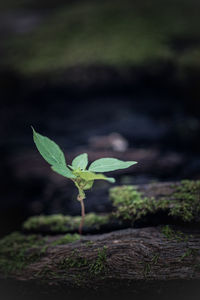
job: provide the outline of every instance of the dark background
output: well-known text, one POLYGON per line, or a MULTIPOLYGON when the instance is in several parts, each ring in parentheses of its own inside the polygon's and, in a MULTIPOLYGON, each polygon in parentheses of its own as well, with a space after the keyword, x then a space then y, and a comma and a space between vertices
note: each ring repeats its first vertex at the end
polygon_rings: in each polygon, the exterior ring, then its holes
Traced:
MULTIPOLYGON (((117 184, 136 184, 160 181, 174 181, 182 179, 200 179, 200 113, 199 109, 200 95, 200 2, 196 0, 133 1, 129 0, 120 1, 84 0, 64 1, 38 0, 20 1, 8 0, 0 2, 0 134, 0 166, 1 201, 0 210, 0 235, 2 236, 14 230, 19 230, 23 221, 29 216, 37 214, 65 213, 75 215, 80 213, 79 203, 75 203, 76 191, 69 181, 52 172, 37 151, 32 139, 31 124, 39 132, 56 141, 64 151, 68 163, 75 155, 88 151, 90 160, 107 155, 124 159, 138 160, 138 165, 130 170, 113 174, 117 180, 117 184), (117 151, 113 144, 113 133, 120 133, 120 140, 126 141, 124 151, 117 151)), ((98 183, 88 195, 85 210, 101 212, 109 208, 107 201, 109 184, 98 183)))

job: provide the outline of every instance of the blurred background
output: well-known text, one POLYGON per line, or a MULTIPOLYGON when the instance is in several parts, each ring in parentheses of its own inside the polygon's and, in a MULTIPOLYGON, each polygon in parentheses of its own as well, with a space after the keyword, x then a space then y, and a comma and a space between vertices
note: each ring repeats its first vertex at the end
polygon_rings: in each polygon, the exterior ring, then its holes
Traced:
MULTIPOLYGON (((150 1, 138 0, 72 0, 9 0, 0 2, 0 131, 1 135, 0 144, 1 167, 0 172, 1 191, 0 202, 0 235, 19 229, 23 221, 30 215, 60 213, 76 215, 80 213, 79 203, 74 200, 77 193, 71 183, 52 171, 36 150, 32 137, 31 124, 40 133, 49 137, 61 146, 69 164, 75 155, 84 152, 88 152, 90 161, 104 156, 117 157, 123 160, 135 160, 139 162, 137 166, 114 174, 118 184, 137 184, 161 181, 174 181, 182 179, 200 179, 200 145, 199 141, 200 125, 200 113, 199 109, 200 97, 200 2, 196 0, 154 0, 150 1)), ((93 211, 100 212, 111 209, 108 202, 108 190, 111 184, 98 182, 88 196, 86 202, 87 212, 93 211)))

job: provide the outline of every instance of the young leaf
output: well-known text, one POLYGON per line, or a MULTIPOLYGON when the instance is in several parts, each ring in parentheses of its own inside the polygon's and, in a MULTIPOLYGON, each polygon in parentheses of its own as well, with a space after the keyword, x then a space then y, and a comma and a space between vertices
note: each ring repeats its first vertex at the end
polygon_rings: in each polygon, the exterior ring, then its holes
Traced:
POLYGON ((118 159, 114 158, 102 158, 95 161, 90 165, 89 170, 89 171, 96 172, 107 172, 116 170, 120 169, 124 169, 129 167, 137 163, 138 162, 132 161, 122 161, 118 159))
POLYGON ((40 153, 47 162, 51 165, 59 165, 66 166, 66 163, 64 154, 60 148, 55 142, 51 140, 47 137, 43 136, 35 131, 33 127, 32 126, 33 134, 33 138, 37 148, 40 153))
POLYGON ((104 180, 114 183, 115 181, 115 179, 110 177, 107 177, 102 174, 96 174, 89 171, 86 171, 82 172, 76 172, 76 174, 86 181, 96 180, 100 179, 98 180, 104 180))
POLYGON ((72 171, 65 166, 57 165, 53 165, 52 167, 51 165, 52 170, 63 176, 71 179, 72 178, 76 178, 76 177, 72 172, 72 171))
POLYGON ((88 181, 86 184, 85 186, 84 184, 83 190, 88 190, 92 188, 94 181, 95 180, 90 180, 92 181, 88 181))
POLYGON ((88 155, 85 153, 78 155, 72 162, 72 166, 74 169, 78 169, 85 170, 88 164, 88 155))

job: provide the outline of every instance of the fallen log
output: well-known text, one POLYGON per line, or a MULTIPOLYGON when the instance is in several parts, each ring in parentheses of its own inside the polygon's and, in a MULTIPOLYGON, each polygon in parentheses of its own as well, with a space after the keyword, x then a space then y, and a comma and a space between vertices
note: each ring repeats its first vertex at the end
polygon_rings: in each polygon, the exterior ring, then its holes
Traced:
POLYGON ((0 241, 0 278, 7 277, 25 281, 33 280, 43 282, 47 284, 63 284, 69 288, 82 287, 90 289, 109 286, 116 287, 121 280, 125 285, 129 286, 134 282, 141 280, 151 281, 154 280, 162 280, 167 281, 179 279, 200 279, 200 229, 183 229, 166 226, 163 227, 153 227, 138 229, 129 229, 98 235, 92 235, 84 236, 79 240, 79 236, 74 237, 74 242, 68 238, 66 241, 63 236, 45 237, 38 235, 27 235, 16 233, 6 237, 0 241))
MULTIPOLYGON (((110 212, 105 211, 104 214, 98 214, 92 213, 86 214, 84 227, 83 230, 84 233, 98 233, 107 232, 118 229, 134 227, 154 226, 164 224, 189 224, 193 223, 199 226, 200 220, 200 181, 183 180, 185 181, 173 183, 157 183, 135 186, 130 186, 124 185, 115 187, 110 189, 110 195, 108 201, 113 210, 110 212)), ((81 216, 66 216, 59 214, 60 215, 38 216, 34 216, 30 218, 24 223, 23 228, 26 232, 43 233, 53 234, 78 232, 78 228, 81 220, 81 216)))
MULTIPOLYGON (((200 280, 200 228, 199 224, 200 206, 199 190, 200 181, 186 181, 174 183, 159 183, 137 186, 118 186, 110 189, 110 200, 113 206, 113 212, 104 216, 88 215, 88 233, 95 227, 100 234, 79 236, 78 234, 62 234, 66 232, 76 230, 78 223, 76 217, 71 216, 68 225, 72 226, 70 230, 65 226, 66 216, 60 216, 60 223, 55 223, 55 216, 36 217, 27 221, 24 225, 27 233, 14 233, 0 240, 0 278, 9 278, 26 281, 40 281, 50 284, 64 284, 65 287, 74 288, 80 287, 92 289, 92 288, 116 286, 121 282, 128 286, 139 280, 162 280, 166 281, 182 279, 200 280), (144 225, 143 220, 148 224, 148 220, 153 220, 161 211, 171 218, 173 226, 166 225, 143 228, 132 228, 101 234, 101 226, 109 226, 114 219, 119 226, 135 226, 136 222, 140 222, 141 227, 144 225), (49 226, 49 232, 55 235, 41 235, 44 225, 49 226), (35 228, 38 234, 29 233, 35 228), (177 226, 176 219, 182 220, 177 226), (58 231, 63 233, 58 235, 58 231)), ((162 218, 157 222, 163 224, 162 218)))

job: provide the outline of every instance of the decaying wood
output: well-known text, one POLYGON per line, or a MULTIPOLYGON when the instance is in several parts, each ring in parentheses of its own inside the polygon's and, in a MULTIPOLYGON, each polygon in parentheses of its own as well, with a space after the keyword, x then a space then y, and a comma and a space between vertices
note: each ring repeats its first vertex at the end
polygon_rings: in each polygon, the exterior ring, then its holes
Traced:
POLYGON ((49 246, 37 262, 31 263, 23 270, 12 274, 13 278, 26 281, 33 280, 43 280, 49 284, 64 284, 69 287, 80 286, 90 288, 94 288, 100 286, 105 286, 123 280, 128 285, 137 280, 145 280, 149 281, 156 280, 163 280, 167 281, 177 279, 200 279, 200 230, 193 230, 182 231, 180 239, 180 232, 169 238, 164 235, 161 227, 151 227, 140 229, 128 229, 100 235, 86 236, 80 241, 69 244, 56 246, 49 246))

